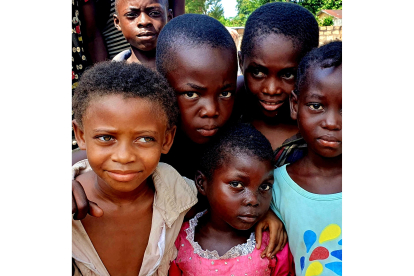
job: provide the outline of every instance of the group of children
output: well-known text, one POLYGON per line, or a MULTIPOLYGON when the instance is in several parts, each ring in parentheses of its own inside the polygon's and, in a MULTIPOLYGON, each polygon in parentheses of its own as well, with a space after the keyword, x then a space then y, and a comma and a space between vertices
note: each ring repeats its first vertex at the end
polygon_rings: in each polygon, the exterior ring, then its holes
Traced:
POLYGON ((279 2, 264 5, 253 12, 247 21, 239 55, 231 35, 219 21, 205 15, 187 14, 168 20, 166 1, 146 0, 116 0, 117 18, 125 17, 122 30, 137 60, 98 63, 82 75, 73 99, 75 118, 73 125, 79 148, 86 151, 86 158, 73 166, 73 243, 73 275, 342 275, 342 234, 341 230, 342 172, 342 43, 334 42, 318 48, 318 26, 312 14, 299 5, 279 2), (156 51, 156 72, 142 57, 151 43, 156 51), (151 22, 164 15, 165 22, 158 26, 151 22), (237 79, 238 64, 243 74, 237 79))

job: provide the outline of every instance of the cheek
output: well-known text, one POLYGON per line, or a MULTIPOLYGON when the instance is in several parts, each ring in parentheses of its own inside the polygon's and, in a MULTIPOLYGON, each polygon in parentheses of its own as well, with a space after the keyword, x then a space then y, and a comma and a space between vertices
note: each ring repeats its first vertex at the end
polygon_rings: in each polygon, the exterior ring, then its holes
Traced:
POLYGON ((93 170, 95 170, 97 173, 103 165, 104 164, 109 161, 111 161, 111 153, 109 149, 101 147, 98 147, 94 145, 89 145, 86 152, 88 161, 93 170))
POLYGON ((193 118, 196 116, 196 106, 193 105, 187 101, 178 98, 178 104, 181 116, 181 118, 182 124, 187 125, 191 125, 192 123, 193 118))
POLYGON ((246 79, 246 85, 249 90, 252 94, 259 94, 261 89, 261 85, 259 81, 255 79, 249 74, 248 75, 246 79))
POLYGON ((318 119, 316 118, 312 118, 309 116, 305 116, 307 115, 299 111, 297 119, 298 127, 303 137, 304 136, 312 136, 312 134, 316 129, 318 125, 318 119))
POLYGON ((268 192, 262 194, 260 198, 260 202, 262 206, 263 207, 261 208, 266 210, 270 207, 270 203, 272 198, 272 193, 270 189, 269 191, 266 191, 268 192))
POLYGON ((227 101, 223 101, 219 106, 220 121, 221 121, 223 125, 227 122, 230 117, 231 116, 234 104, 234 99, 227 101))
POLYGON ((228 189, 227 190, 226 184, 216 184, 216 186, 220 185, 221 186, 218 190, 217 188, 212 191, 208 194, 207 195, 208 201, 211 202, 211 205, 216 207, 216 210, 222 210, 222 211, 226 210, 225 214, 226 213, 228 213, 228 210, 234 210, 238 204, 238 202, 237 195, 233 193, 228 189))
POLYGON ((294 88, 294 82, 290 83, 292 82, 286 82, 284 86, 284 92, 289 95, 290 95, 294 88))

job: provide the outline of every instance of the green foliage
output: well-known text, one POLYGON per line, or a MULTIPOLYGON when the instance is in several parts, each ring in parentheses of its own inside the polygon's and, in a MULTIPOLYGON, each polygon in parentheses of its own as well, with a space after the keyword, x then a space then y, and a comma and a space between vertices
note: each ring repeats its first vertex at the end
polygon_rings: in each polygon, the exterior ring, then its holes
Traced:
POLYGON ((331 17, 327 17, 323 19, 322 26, 333 26, 334 24, 333 17, 329 16, 331 17))
POLYGON ((220 0, 187 0, 185 6, 185 13, 192 13, 205 14, 217 19, 226 26, 231 27, 240 26, 240 27, 244 26, 251 13, 259 7, 267 3, 276 2, 288 2, 295 3, 304 7, 314 14, 317 21, 320 26, 329 26, 333 25, 333 18, 328 18, 321 20, 315 16, 321 9, 330 9, 335 10, 342 9, 342 0, 237 0, 236 8, 238 12, 235 17, 225 18, 224 15, 224 11, 220 0))
POLYGON ((315 18, 317 21, 319 26, 333 26, 334 24, 333 18, 332 16, 326 17, 322 19, 318 18, 320 17, 315 16, 315 18))
POLYGON ((190 13, 203 14, 208 15, 218 20, 223 17, 224 19, 224 10, 221 3, 221 0, 188 0, 190 1, 186 1, 185 8, 185 13, 190 13))
POLYGON ((296 3, 304 7, 314 14, 315 16, 320 10, 325 9, 330 9, 335 10, 342 9, 342 0, 293 0, 290 2, 296 3))

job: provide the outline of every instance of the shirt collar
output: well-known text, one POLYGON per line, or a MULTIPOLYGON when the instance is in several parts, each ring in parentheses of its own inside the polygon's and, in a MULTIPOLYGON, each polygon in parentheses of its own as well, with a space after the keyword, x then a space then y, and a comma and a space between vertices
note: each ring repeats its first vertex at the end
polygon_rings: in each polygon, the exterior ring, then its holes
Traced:
POLYGON ((193 205, 197 203, 197 191, 193 181, 180 175, 173 167, 165 163, 160 162, 157 167, 152 176, 156 192, 154 204, 160 211, 160 213, 169 228, 183 211, 190 209, 193 205))
MULTIPOLYGON (((197 191, 193 181, 180 175, 173 167, 165 163, 159 162, 152 176, 156 193, 154 201, 154 205, 159 209, 162 216, 168 227, 170 228, 175 221, 182 212, 190 208, 197 203, 197 191)), ((88 172, 91 168, 87 159, 85 159, 75 164, 72 168, 73 178, 78 174, 88 172)))

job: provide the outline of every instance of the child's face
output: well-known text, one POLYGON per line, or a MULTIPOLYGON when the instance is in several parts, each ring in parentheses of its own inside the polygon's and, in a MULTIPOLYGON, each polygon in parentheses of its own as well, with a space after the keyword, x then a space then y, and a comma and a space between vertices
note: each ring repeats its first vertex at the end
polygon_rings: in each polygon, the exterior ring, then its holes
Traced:
POLYGON ((237 77, 237 65, 236 56, 228 50, 219 48, 214 48, 205 46, 201 47, 178 49, 175 54, 175 64, 172 70, 168 72, 166 77, 176 93, 181 115, 181 128, 191 140, 199 144, 207 143, 228 120, 232 112, 234 101, 237 77))
POLYGON ((215 170, 211 182, 202 177, 202 190, 199 184, 200 175, 196 175, 196 182, 200 192, 207 197, 212 215, 216 221, 220 221, 224 225, 229 225, 238 230, 247 230, 254 226, 263 216, 268 211, 272 195, 272 187, 274 180, 273 167, 269 161, 261 161, 256 157, 252 157, 245 154, 234 156, 228 156, 227 162, 222 166, 215 170))
POLYGON ((117 7, 118 14, 114 14, 114 22, 117 29, 122 31, 123 35, 131 46, 142 51, 149 51, 155 49, 158 36, 161 30, 172 16, 172 15, 168 10, 163 0, 118 0, 117 7))
POLYGON ((338 156, 342 154, 342 65, 336 68, 332 67, 323 69, 315 68, 310 71, 308 76, 309 84, 301 91, 298 98, 293 93, 291 99, 291 114, 294 119, 297 119, 299 130, 307 144, 308 148, 320 156, 329 158, 338 156))
POLYGON ((275 117, 283 107, 289 105, 288 99, 291 92, 294 88, 296 72, 299 60, 299 51, 293 47, 293 42, 284 36, 272 34, 264 38, 259 39, 258 43, 253 48, 250 56, 240 56, 240 66, 243 72, 246 87, 255 97, 257 101, 255 103, 266 117, 275 117))
POLYGON ((140 186, 154 171, 159 161, 161 154, 169 152, 175 133, 175 129, 168 131, 165 116, 153 116, 154 112, 162 112, 157 104, 140 98, 129 98, 125 99, 120 95, 108 95, 96 99, 92 99, 83 117, 83 132, 74 121, 74 127, 76 138, 81 149, 85 149, 90 165, 99 178, 101 182, 112 190, 122 192, 131 192, 140 186))

